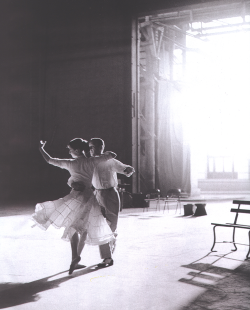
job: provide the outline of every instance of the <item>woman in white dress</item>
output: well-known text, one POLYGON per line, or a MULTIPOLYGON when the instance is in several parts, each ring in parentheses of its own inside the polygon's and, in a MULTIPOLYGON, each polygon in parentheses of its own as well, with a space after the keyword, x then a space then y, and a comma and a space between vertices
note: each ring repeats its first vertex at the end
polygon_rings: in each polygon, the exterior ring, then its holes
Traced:
POLYGON ((80 255, 86 242, 91 245, 99 245, 107 243, 114 239, 113 234, 106 220, 103 216, 99 205, 94 195, 92 187, 92 177, 95 166, 102 161, 109 160, 117 155, 112 152, 106 152, 103 156, 87 158, 85 154, 89 151, 88 141, 78 138, 70 141, 67 147, 72 159, 62 159, 52 158, 44 149, 46 142, 42 141, 39 149, 43 157, 48 163, 69 171, 70 177, 67 184, 72 188, 70 193, 64 197, 54 201, 49 201, 37 204, 32 218, 39 227, 46 231, 52 225, 56 228, 65 227, 62 239, 71 242, 72 256, 72 260, 69 272, 71 274, 81 259, 80 255))

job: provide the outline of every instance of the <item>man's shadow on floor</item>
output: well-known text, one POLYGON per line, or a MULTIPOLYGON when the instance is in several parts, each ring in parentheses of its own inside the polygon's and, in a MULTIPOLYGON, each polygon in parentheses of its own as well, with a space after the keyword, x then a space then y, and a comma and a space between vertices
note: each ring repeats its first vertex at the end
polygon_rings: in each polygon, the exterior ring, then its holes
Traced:
POLYGON ((12 307, 27 303, 32 302, 38 301, 40 298, 38 293, 59 287, 61 283, 65 282, 71 279, 91 273, 100 269, 97 265, 93 265, 86 268, 74 271, 73 275, 68 275, 68 270, 56 274, 51 276, 27 283, 19 284, 12 284, 6 283, 6 286, 11 286, 11 288, 6 289, 0 292, 0 309, 12 307), (51 278, 58 276, 67 272, 66 276, 50 281, 51 278))

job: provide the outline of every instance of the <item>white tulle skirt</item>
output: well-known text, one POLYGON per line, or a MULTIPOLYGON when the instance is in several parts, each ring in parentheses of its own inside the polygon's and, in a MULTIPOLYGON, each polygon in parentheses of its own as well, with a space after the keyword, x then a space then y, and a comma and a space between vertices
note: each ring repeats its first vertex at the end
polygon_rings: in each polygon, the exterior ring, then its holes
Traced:
POLYGON ((106 220, 103 216, 97 201, 91 189, 90 191, 86 190, 84 192, 80 192, 72 190, 67 196, 54 201, 49 201, 36 204, 35 211, 31 218, 35 221, 35 225, 46 231, 51 225, 58 229, 65 228, 62 237, 63 240, 69 241, 76 232, 81 235, 87 230, 87 236, 86 243, 92 245, 99 245, 107 243, 114 240, 114 236, 106 220))

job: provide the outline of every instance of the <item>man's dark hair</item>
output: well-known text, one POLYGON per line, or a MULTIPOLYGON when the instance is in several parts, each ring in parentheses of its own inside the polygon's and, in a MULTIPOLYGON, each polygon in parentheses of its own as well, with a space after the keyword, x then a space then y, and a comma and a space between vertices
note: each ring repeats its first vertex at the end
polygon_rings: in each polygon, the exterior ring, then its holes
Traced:
POLYGON ((104 141, 100 138, 91 138, 90 141, 91 142, 97 147, 103 147, 104 149, 105 145, 104 141))
POLYGON ((71 140, 68 145, 73 149, 75 150, 78 149, 81 151, 85 151, 83 152, 87 153, 89 152, 89 144, 87 140, 83 140, 82 138, 76 138, 72 140, 71 140))

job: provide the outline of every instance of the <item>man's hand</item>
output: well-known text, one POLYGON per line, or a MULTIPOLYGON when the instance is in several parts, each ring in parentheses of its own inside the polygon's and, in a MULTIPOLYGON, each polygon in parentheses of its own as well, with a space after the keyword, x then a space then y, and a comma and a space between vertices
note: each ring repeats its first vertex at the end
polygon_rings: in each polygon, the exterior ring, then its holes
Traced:
POLYGON ((83 183, 79 182, 73 182, 72 181, 71 186, 75 191, 84 191, 85 187, 85 185, 83 183))
POLYGON ((124 170, 125 175, 128 177, 132 175, 135 171, 133 167, 126 167, 124 170))

